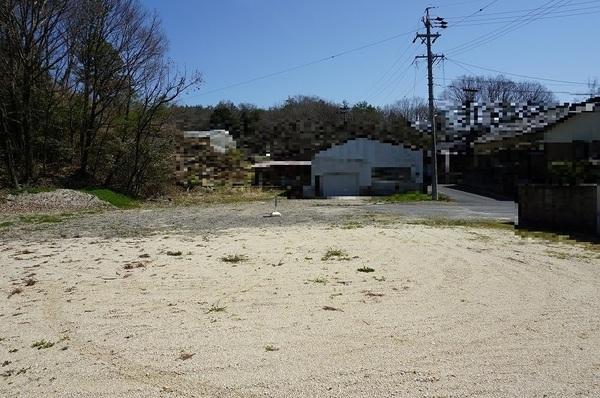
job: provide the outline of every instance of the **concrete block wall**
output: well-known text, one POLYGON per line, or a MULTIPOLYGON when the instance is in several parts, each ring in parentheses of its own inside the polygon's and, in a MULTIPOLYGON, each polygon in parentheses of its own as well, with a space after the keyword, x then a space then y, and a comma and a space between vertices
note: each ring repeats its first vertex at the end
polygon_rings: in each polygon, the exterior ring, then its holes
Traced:
POLYGON ((543 185, 532 184, 519 186, 518 205, 518 223, 520 227, 547 228, 562 232, 569 232, 576 231, 600 235, 600 185, 592 184, 571 186, 543 185))

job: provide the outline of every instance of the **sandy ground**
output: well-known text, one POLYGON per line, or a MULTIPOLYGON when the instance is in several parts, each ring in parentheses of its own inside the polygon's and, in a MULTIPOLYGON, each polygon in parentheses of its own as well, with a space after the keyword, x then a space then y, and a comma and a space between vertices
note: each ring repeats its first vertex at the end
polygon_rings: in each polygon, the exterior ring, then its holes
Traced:
POLYGON ((4 239, 0 244, 0 291, 3 295, 0 307, 0 397, 373 397, 600 397, 600 261, 598 253, 568 244, 522 239, 505 230, 428 227, 400 223, 349 228, 320 225, 277 226, 222 230, 213 234, 158 234, 141 237, 104 238, 100 237, 52 238, 42 241, 4 239), (345 259, 322 259, 330 247, 346 251, 345 259), (223 262, 222 257, 238 254, 248 259, 237 263, 223 262), (55 344, 47 349, 31 347, 42 339, 55 344), (358 272, 364 265, 375 269, 372 273, 358 272), (18 286, 23 292, 5 298, 18 286))

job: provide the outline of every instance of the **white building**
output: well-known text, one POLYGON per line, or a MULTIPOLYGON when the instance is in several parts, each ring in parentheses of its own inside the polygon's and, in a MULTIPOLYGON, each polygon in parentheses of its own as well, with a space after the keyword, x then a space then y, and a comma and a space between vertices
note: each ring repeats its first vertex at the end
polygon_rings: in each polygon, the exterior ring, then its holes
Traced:
POLYGON ((423 182, 423 151, 400 145, 395 145, 365 138, 357 138, 331 147, 316 154, 312 161, 311 178, 311 186, 305 188, 305 195, 330 197, 337 196, 379 195, 392 194, 398 192, 421 190, 423 182))

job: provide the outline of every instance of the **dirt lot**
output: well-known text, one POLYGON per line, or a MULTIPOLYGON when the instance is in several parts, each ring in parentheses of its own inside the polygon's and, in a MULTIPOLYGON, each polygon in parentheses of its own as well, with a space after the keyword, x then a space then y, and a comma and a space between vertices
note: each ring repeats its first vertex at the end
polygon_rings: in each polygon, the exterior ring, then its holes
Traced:
POLYGON ((0 292, 4 295, 0 309, 0 396, 97 397, 380 397, 384 396, 417 397, 551 397, 600 396, 600 252, 569 243, 555 243, 518 237, 509 229, 442 227, 409 224, 404 217, 375 214, 366 206, 314 204, 308 207, 287 208, 283 218, 263 218, 269 207, 263 204, 176 209, 117 211, 65 218, 62 222, 19 224, 0 229, 0 292))

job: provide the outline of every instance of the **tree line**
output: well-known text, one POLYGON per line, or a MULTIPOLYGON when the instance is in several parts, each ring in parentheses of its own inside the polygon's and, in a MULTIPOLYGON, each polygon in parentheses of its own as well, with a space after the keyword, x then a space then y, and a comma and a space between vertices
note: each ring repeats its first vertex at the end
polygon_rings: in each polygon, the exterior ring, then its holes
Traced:
POLYGON ((33 183, 49 175, 63 175, 69 183, 82 185, 97 184, 111 186, 133 194, 139 194, 166 178, 171 166, 168 159, 172 151, 172 128, 169 124, 169 105, 186 89, 201 82, 200 74, 186 75, 175 70, 166 57, 167 41, 157 15, 149 12, 136 0, 1 0, 0 6, 0 144, 6 179, 12 187, 33 183))

